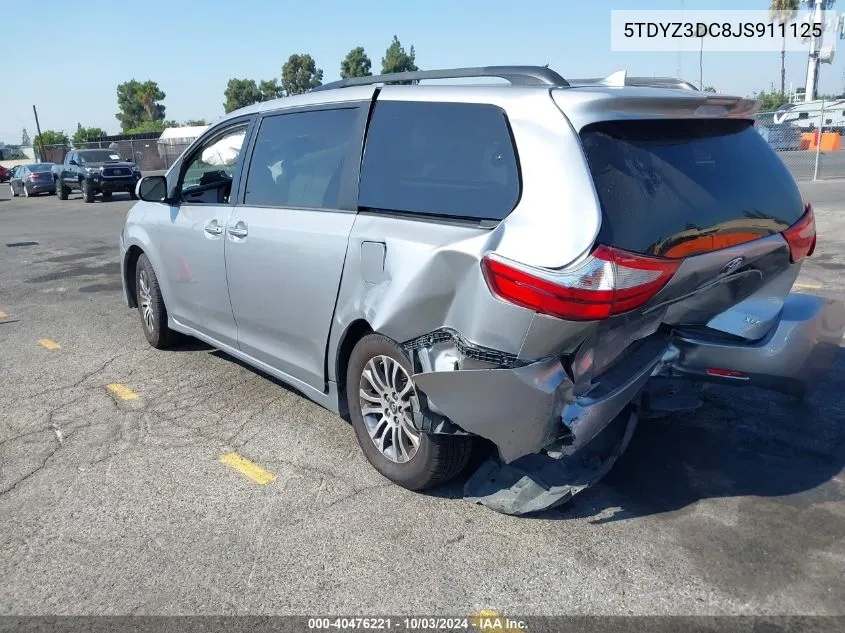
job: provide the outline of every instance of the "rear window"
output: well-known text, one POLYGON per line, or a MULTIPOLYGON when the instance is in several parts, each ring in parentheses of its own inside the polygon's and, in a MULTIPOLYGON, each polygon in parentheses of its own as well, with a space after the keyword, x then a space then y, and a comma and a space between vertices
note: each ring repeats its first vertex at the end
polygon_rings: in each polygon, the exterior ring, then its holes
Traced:
POLYGON ((359 188, 359 207, 377 210, 479 219, 503 219, 513 210, 520 196, 519 171, 508 124, 504 112, 496 106, 483 104, 378 101, 372 116, 366 143, 359 188))
POLYGON ((28 169, 33 172, 47 172, 51 171, 51 164, 35 164, 30 166, 29 164, 28 169))
POLYGON ((786 229, 804 213, 801 195, 789 171, 748 120, 648 120, 604 122, 585 127, 580 135, 603 211, 603 222, 599 237, 601 243, 636 252, 668 256, 683 256, 695 253, 685 243, 696 243, 698 251, 715 249, 766 236, 786 229), (703 236, 714 236, 707 248, 701 248, 703 236))

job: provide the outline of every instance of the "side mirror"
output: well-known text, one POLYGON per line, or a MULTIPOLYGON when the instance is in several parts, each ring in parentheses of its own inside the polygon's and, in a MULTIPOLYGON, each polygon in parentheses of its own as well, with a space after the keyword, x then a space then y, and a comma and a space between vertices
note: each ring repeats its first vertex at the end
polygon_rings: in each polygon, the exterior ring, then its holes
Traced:
POLYGON ((136 185, 136 195, 142 200, 150 202, 157 202, 159 203, 167 201, 167 179, 163 176, 158 175, 154 176, 147 176, 140 179, 136 185))

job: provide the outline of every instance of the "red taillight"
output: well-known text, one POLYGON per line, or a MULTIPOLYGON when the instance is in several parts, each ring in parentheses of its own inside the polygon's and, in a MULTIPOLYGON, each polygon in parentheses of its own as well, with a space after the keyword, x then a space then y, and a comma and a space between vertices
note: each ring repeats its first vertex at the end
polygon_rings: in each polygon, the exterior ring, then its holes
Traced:
POLYGON ((30 174, 27 178, 27 180, 29 180, 33 181, 37 179, 37 175, 35 174, 30 174))
POLYGON ((797 263, 801 261, 806 257, 812 254, 816 244, 816 233, 814 215, 811 204, 807 204, 804 213, 800 219, 789 228, 782 232, 790 248, 790 258, 793 263, 797 263))
POLYGON ((707 368, 705 372, 709 375, 720 377, 748 380, 748 375, 742 372, 732 370, 717 368, 707 368))
POLYGON ((503 300, 546 314, 569 320, 594 320, 629 311, 642 305, 664 287, 680 265, 680 261, 644 256, 605 246, 598 246, 587 259, 573 267, 561 270, 538 269, 513 262, 494 254, 487 254, 482 261, 482 269, 491 292, 503 300))

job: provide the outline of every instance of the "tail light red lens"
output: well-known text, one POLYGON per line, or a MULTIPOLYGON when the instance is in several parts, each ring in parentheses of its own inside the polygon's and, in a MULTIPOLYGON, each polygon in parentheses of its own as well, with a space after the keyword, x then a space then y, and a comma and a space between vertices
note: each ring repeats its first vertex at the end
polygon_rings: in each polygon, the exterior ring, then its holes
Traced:
POLYGON ((37 175, 35 174, 30 174, 27 178, 27 180, 29 180, 33 181, 37 179, 37 175))
POLYGON ((572 267, 561 270, 540 269, 520 264, 491 253, 482 258, 482 269, 489 288, 494 295, 506 301, 549 315, 570 320, 597 320, 632 310, 644 304, 666 285, 682 261, 644 256, 605 246, 598 246, 587 259, 572 267))
POLYGON ((747 374, 738 371, 726 369, 718 368, 707 368, 706 372, 708 375, 727 378, 731 378, 747 380, 749 378, 747 374))
POLYGON ((814 213, 811 205, 807 204, 805 208, 805 212, 799 220, 789 228, 782 232, 790 248, 790 258, 793 263, 797 263, 813 253, 816 243, 816 231, 815 226, 814 213))

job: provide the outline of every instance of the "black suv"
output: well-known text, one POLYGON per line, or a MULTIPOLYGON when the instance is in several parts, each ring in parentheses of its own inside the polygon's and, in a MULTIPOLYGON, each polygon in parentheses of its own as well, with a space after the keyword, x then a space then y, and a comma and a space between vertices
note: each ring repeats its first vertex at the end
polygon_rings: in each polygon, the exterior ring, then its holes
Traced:
POLYGON ((135 186, 141 175, 140 168, 132 162, 124 161, 116 150, 106 149, 71 150, 65 157, 64 162, 53 167, 52 172, 57 194, 60 199, 66 200, 71 190, 81 190, 85 202, 93 202, 96 194, 102 194, 103 200, 108 200, 115 191, 127 192, 135 200, 135 186))

